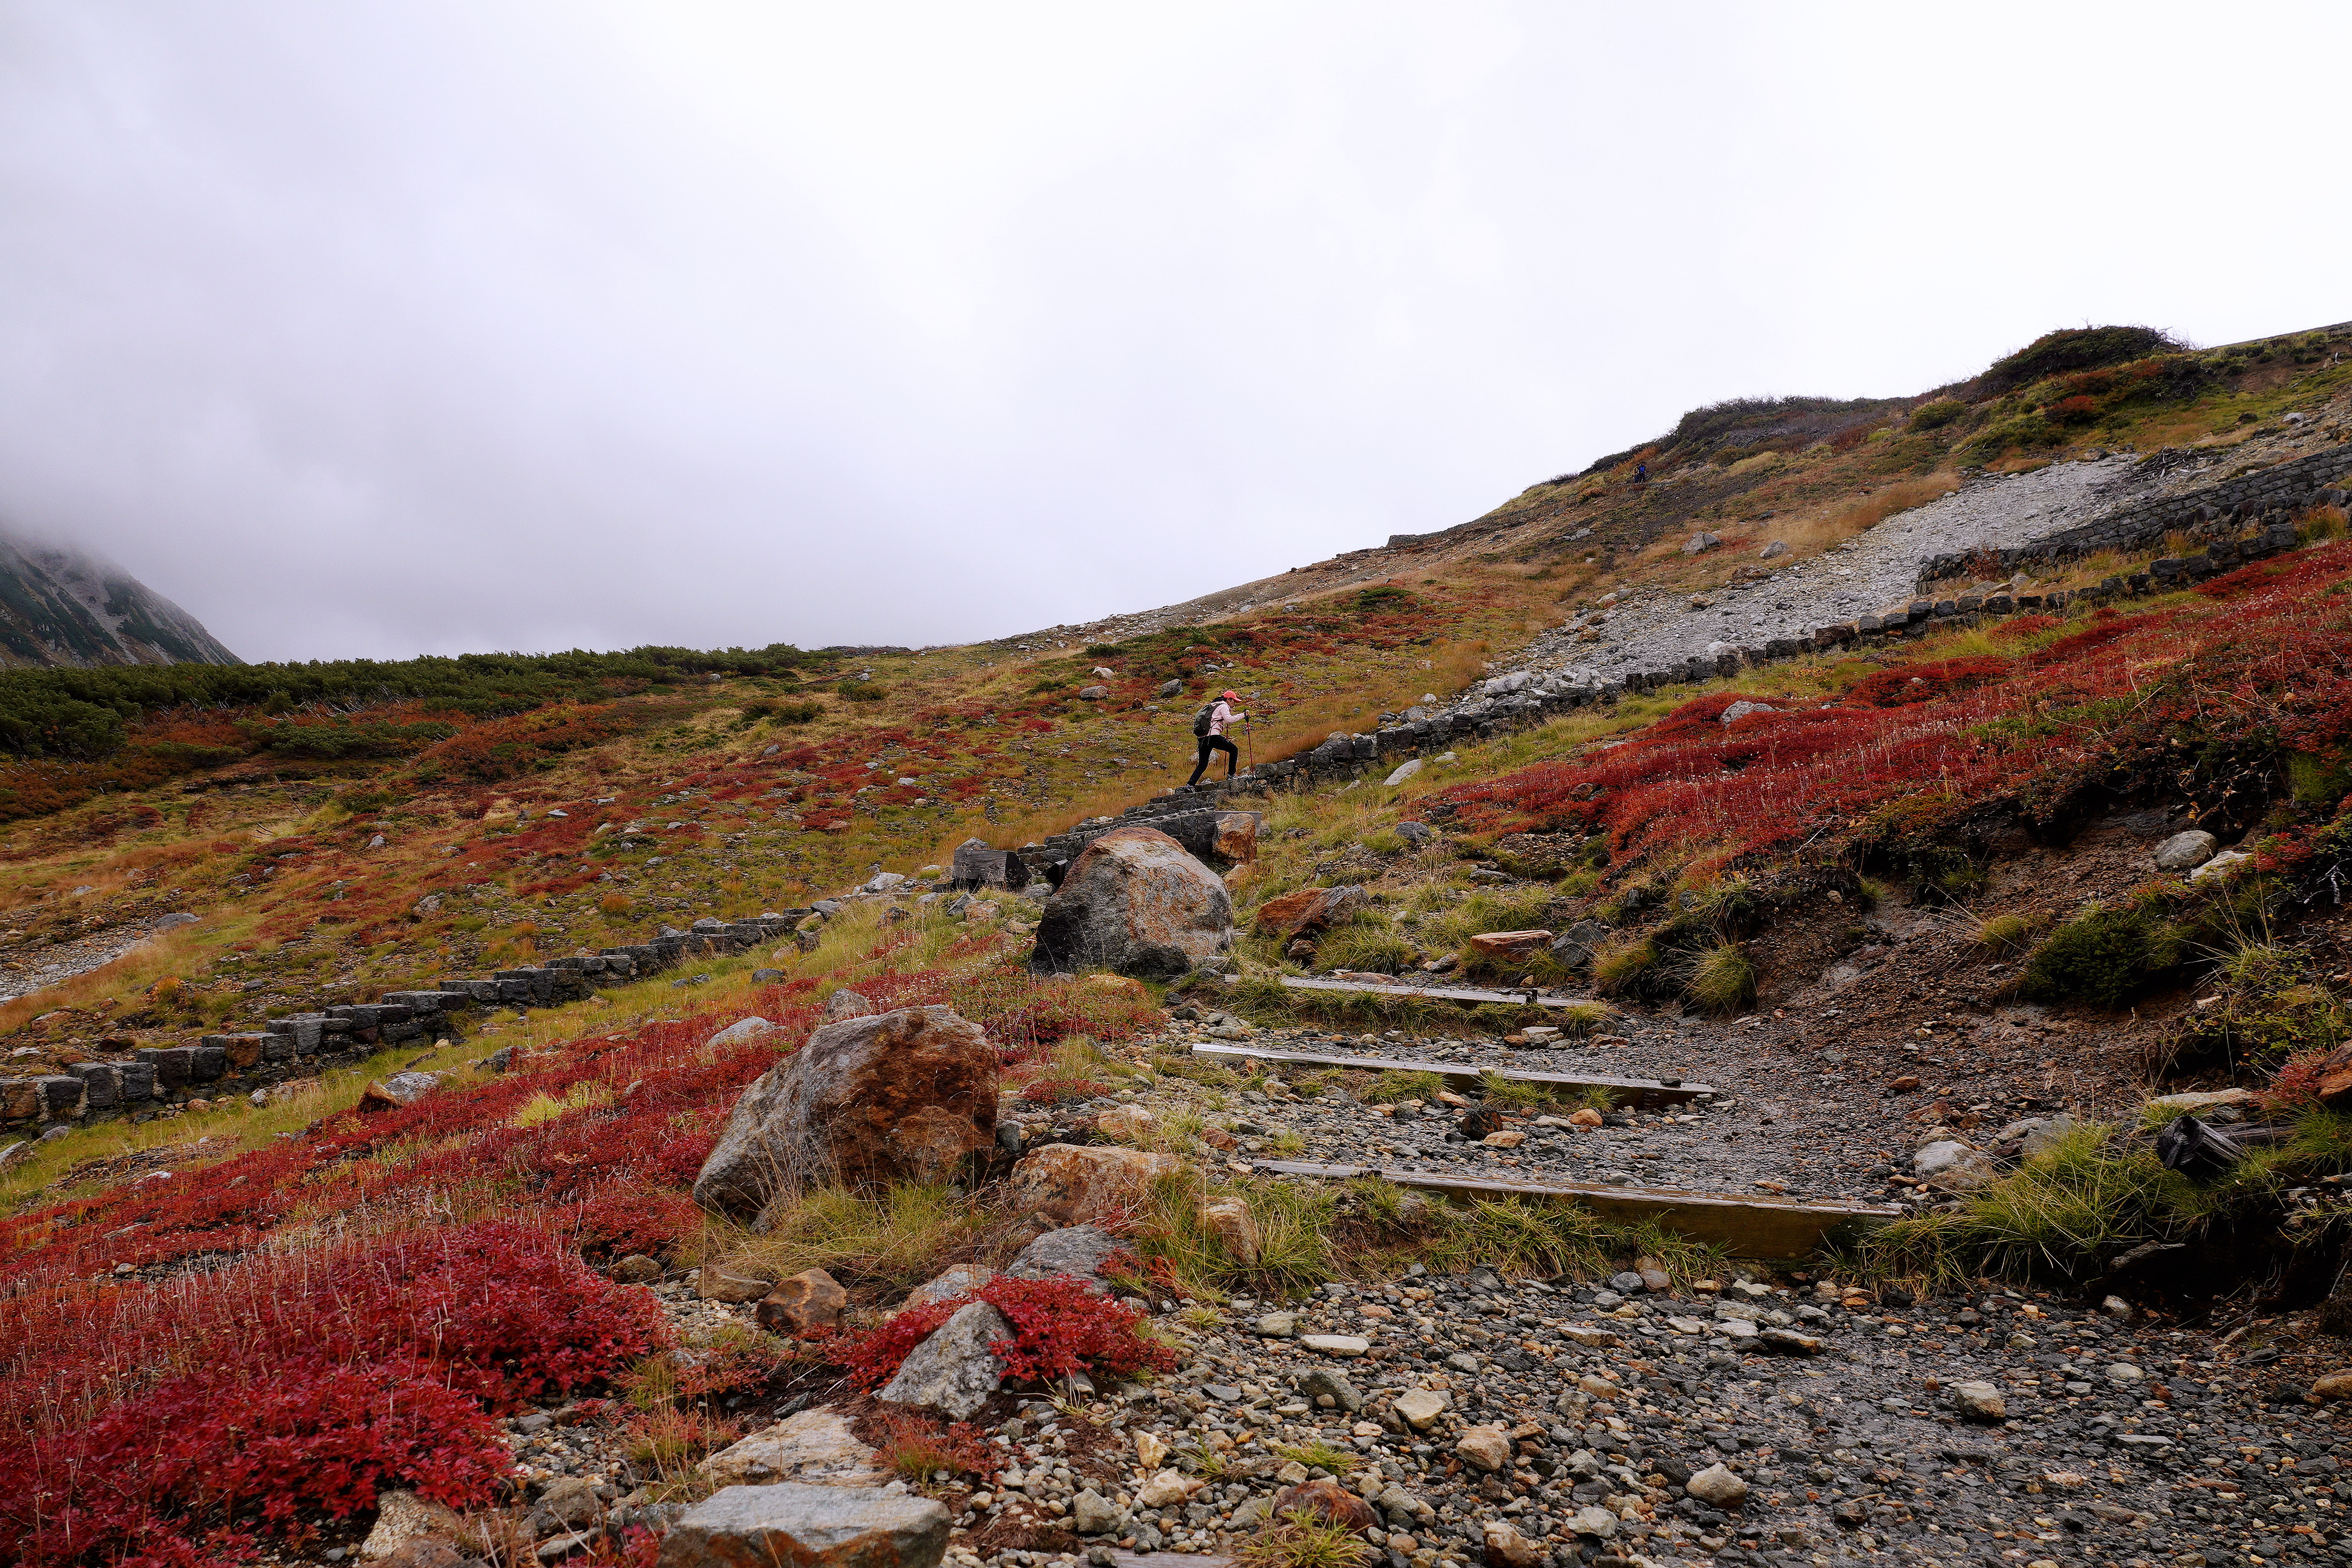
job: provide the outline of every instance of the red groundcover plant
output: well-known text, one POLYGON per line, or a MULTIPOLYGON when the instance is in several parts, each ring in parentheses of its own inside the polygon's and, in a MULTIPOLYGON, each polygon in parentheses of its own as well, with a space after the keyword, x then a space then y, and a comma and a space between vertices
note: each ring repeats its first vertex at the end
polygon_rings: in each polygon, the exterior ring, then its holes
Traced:
POLYGON ((600 1383, 667 1342, 665 1320, 649 1293, 606 1281, 546 1236, 511 1223, 492 1222, 399 1237, 367 1247, 262 1258, 218 1274, 121 1289, 85 1320, 84 1331, 48 1334, 0 1391, 0 1561, 44 1565, 237 1562, 255 1551, 247 1526, 280 1528, 315 1515, 339 1517, 373 1506, 379 1488, 400 1485, 458 1507, 482 1504, 508 1459, 488 1412, 600 1383))
POLYGON ((900 1312, 877 1331, 847 1346, 840 1355, 856 1387, 871 1390, 889 1382, 912 1351, 962 1307, 977 1300, 996 1308, 1013 1332, 994 1347, 1008 1380, 1043 1382, 1081 1371, 1120 1379, 1145 1371, 1167 1372, 1177 1364, 1172 1349, 1137 1331, 1146 1314, 1106 1298, 1079 1278, 1065 1275, 1038 1279, 992 1279, 973 1294, 932 1302, 900 1312))

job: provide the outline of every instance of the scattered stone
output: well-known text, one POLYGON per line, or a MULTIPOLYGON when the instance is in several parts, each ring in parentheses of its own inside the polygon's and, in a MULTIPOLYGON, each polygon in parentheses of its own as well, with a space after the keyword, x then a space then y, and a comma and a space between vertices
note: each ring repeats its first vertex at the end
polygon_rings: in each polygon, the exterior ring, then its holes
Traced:
POLYGON ((1298 1344, 1318 1353, 1341 1358, 1354 1358, 1365 1355, 1370 1350, 1370 1341, 1360 1336, 1332 1334, 1307 1334, 1299 1336, 1298 1344))
POLYGON ((1424 766, 1423 759, 1414 757, 1404 762, 1388 775, 1384 782, 1384 787, 1395 787, 1416 775, 1424 766))
POLYGON ((609 1275, 617 1283, 635 1285, 650 1285, 657 1283, 664 1278, 666 1271, 659 1261, 645 1254, 631 1254, 614 1263, 609 1275))
POLYGON ((950 1267, 910 1292, 900 1305, 900 1310, 971 1295, 994 1277, 993 1271, 977 1264, 958 1264, 950 1267))
POLYGON ((1454 1450, 1474 1468, 1489 1474, 1504 1469, 1511 1458, 1511 1444, 1502 1430, 1490 1426, 1478 1426, 1465 1431, 1456 1441, 1454 1450))
POLYGON ((1424 1432, 1435 1426, 1439 1418, 1451 1405, 1451 1396, 1444 1392, 1426 1389, 1414 1389, 1394 1398, 1393 1407, 1397 1415, 1417 1432, 1424 1432))
POLYGON ((760 1301, 773 1289, 773 1280, 734 1270, 723 1265, 705 1263, 698 1273, 697 1290, 701 1299, 736 1304, 760 1301))
POLYGON ((1719 1462, 1694 1475, 1684 1484, 1688 1494, 1716 1508, 1727 1510, 1740 1507, 1747 1499, 1749 1489, 1748 1483, 1719 1462))
POLYGON ((1025 1247, 1004 1271, 1009 1278, 1037 1279, 1066 1275, 1097 1279, 1106 1262, 1123 1248, 1120 1241, 1101 1227, 1091 1225, 1076 1225, 1047 1232, 1025 1247))
POLYGON ((2189 869, 2202 865, 2212 858, 2218 849, 2218 841, 2211 833, 2200 829, 2190 829, 2174 835, 2158 845, 2154 853, 2155 866, 2163 870, 2189 869))
POLYGON ((1080 1492, 1072 1500, 1068 1517, 1072 1530, 1079 1535, 1101 1535, 1116 1533, 1126 1527, 1128 1513, 1090 1488, 1080 1492))
POLYGON ((2236 866, 2251 861, 2252 857, 2246 853, 2234 850, 2221 850, 2190 872, 2191 882, 2202 881, 2210 877, 2226 875, 2236 866))
POLYGON ((353 1109, 361 1115, 378 1114, 406 1107, 434 1091, 443 1082, 445 1074, 412 1070, 394 1074, 381 1081, 370 1082, 353 1109))
POLYGON ((1318 1366, 1306 1373, 1299 1382, 1300 1391, 1311 1401, 1329 1397, 1337 1409, 1350 1413, 1360 1411, 1365 1404, 1364 1396, 1347 1377, 1332 1369, 1318 1366))
POLYGON ((1955 1407, 1968 1419, 1990 1424, 2005 1420, 2007 1413, 2004 1397, 1997 1386, 1987 1381, 1970 1380, 1954 1384, 1950 1390, 1955 1407))
POLYGON ((760 1301, 755 1313, 758 1323, 772 1332, 798 1336, 812 1329, 838 1327, 848 1302, 845 1289, 823 1268, 811 1268, 779 1281, 772 1292, 760 1301))

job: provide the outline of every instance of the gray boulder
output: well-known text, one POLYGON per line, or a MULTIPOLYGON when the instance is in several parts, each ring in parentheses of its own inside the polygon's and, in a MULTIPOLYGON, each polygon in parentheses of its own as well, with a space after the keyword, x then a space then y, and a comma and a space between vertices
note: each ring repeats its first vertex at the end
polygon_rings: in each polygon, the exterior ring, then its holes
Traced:
POLYGON ((1041 919, 1030 967, 1042 974, 1100 967, 1139 978, 1175 979, 1191 971, 1197 962, 1229 950, 1233 938, 1231 898, 1220 879, 1166 834, 1142 826, 1108 832, 1087 846, 1066 873, 1041 919))
POLYGON ((661 1542, 658 1568, 937 1568, 944 1555, 951 1521, 946 1508, 935 1500, 913 1495, 887 1495, 879 1491, 786 1483, 726 1487, 679 1516, 661 1542))
POLYGON ((891 1381, 877 1395, 881 1402, 938 1411, 957 1421, 970 1418, 1001 1385, 1004 1369, 992 1346, 1012 1335, 1011 1327, 994 1307, 976 1300, 960 1309, 909 1354, 891 1381))
POLYGON ((1327 1395, 1332 1398, 1337 1408, 1351 1413, 1361 1409, 1365 1397, 1345 1376, 1331 1369, 1318 1366, 1303 1375, 1298 1385, 1309 1402, 1327 1395))
POLYGON ((1026 1246, 1003 1272, 1012 1279, 1040 1279, 1066 1275, 1091 1279, 1098 1279, 1103 1263, 1122 1249, 1123 1244, 1100 1226, 1082 1224, 1049 1231, 1026 1246))
POLYGON ((2159 869, 2169 870, 2189 869, 2201 865, 2213 858, 2218 847, 2218 841, 2212 834, 2200 829, 2190 829, 2169 837, 2158 846, 2154 853, 2155 863, 2159 869))
POLYGON ((1593 955, 1609 939, 1610 929, 1594 921, 1585 920, 1575 922, 1553 939, 1549 948, 1552 957, 1566 968, 1580 969, 1589 963, 1593 955))

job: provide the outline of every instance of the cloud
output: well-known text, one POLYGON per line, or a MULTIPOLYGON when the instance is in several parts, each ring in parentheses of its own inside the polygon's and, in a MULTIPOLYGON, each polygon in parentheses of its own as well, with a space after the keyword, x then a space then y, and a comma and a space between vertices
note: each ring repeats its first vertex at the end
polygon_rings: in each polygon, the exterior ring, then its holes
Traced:
MULTIPOLYGON (((1882 8, 1200 5, 1187 8, 463 4, 163 6, 79 0, 11 7, 0 23, 0 519, 113 554, 250 658, 323 658, 481 648, 962 640, 1159 604, 1479 512, 1531 481, 1664 428, 1685 406, 1739 393, 1901 393, 1963 374, 2051 325, 2137 319, 2219 342, 2341 317, 2324 94, 2271 99, 2254 150, 2179 103, 2178 28, 2157 7, 2123 35, 2093 14, 1981 8, 1968 22, 1882 8), (2262 255, 2214 241, 2214 202, 2294 239, 2262 255)), ((2196 20, 2200 78, 2266 79, 2288 26, 2311 47, 2346 24, 2316 7, 2222 36, 2196 20)))

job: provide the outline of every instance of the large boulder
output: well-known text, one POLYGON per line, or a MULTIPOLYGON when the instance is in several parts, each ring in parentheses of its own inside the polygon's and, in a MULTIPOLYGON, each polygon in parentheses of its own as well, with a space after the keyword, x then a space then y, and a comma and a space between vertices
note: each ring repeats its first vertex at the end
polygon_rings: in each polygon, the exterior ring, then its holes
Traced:
POLYGON ((704 1208, 740 1220, 756 1220, 773 1196, 835 1181, 855 1186, 950 1180, 969 1157, 985 1154, 993 1145, 1000 1058, 982 1030, 946 1006, 924 1006, 840 1020, 819 1026, 802 1047, 747 1089, 696 1181, 695 1198, 704 1208))
POLYGON ((1073 1227, 1123 1215, 1142 1205, 1154 1180, 1182 1169, 1177 1157, 1119 1147, 1047 1144, 1024 1156, 1011 1174, 1010 1193, 1015 1207, 1073 1227))
POLYGON ((763 1486, 729 1486, 691 1508, 677 1520, 661 1542, 657 1568, 937 1568, 944 1555, 951 1521, 946 1507, 928 1498, 831 1487, 785 1483, 763 1486))
POLYGON ((1141 978, 1172 979, 1231 946, 1231 900, 1220 879, 1169 836, 1151 828, 1131 827, 1108 832, 1087 846, 1066 873, 1040 921, 1031 967, 1050 973, 1100 966, 1141 978))

